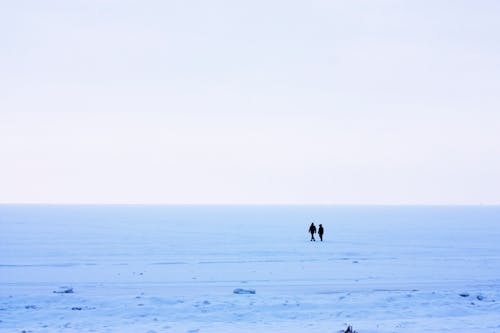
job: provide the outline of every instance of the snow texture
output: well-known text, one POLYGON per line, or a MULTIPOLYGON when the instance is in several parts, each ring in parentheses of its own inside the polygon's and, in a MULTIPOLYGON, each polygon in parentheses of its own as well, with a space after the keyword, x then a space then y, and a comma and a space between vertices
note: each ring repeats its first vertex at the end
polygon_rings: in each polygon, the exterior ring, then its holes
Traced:
POLYGON ((488 207, 250 206, 84 206, 2 205, 0 209, 0 332, 217 332, 339 332, 351 325, 358 333, 386 332, 500 332, 500 207, 488 207), (324 242, 310 242, 307 230, 312 221, 325 227, 324 242), (252 290, 258 293, 235 293, 236 290, 252 290))

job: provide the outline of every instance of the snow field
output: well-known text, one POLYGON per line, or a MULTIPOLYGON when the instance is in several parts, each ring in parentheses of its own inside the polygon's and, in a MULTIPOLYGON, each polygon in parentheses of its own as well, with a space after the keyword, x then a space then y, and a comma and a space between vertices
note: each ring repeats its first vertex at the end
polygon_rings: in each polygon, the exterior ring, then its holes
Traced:
POLYGON ((359 332, 500 332, 500 209, 495 207, 409 207, 235 206, 0 206, 0 332, 256 332, 337 332, 350 324, 359 332), (307 231, 310 220, 325 225, 325 242, 309 242, 307 231), (233 291, 237 289, 255 290, 256 294, 238 294, 233 291), (64 293, 71 288, 74 293, 64 293))

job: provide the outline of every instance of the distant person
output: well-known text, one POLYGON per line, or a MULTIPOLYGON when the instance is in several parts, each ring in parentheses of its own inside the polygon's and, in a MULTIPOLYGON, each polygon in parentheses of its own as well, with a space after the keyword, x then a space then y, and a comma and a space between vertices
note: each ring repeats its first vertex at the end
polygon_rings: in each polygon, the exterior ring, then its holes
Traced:
POLYGON ((321 241, 323 241, 323 237, 324 229, 322 225, 323 224, 319 224, 318 233, 319 236, 321 241))
POLYGON ((311 234, 311 240, 309 241, 315 241, 314 235, 316 232, 316 225, 315 227, 314 223, 311 223, 309 230, 309 231, 311 234))

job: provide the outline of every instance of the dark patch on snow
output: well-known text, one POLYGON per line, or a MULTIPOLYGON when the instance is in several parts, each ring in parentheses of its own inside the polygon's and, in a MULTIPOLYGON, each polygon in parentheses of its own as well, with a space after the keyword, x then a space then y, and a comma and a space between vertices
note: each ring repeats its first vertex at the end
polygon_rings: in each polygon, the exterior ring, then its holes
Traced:
POLYGON ((338 331, 341 333, 358 333, 357 331, 353 330, 352 326, 350 325, 344 330, 338 331))
POLYGON ((459 296, 464 297, 468 297, 471 295, 469 293, 465 292, 464 293, 460 293, 459 296))
POLYGON ((478 295, 476 296, 477 300, 482 301, 486 298, 482 295, 478 295))
POLYGON ((38 308, 34 305, 27 305, 26 304, 25 309, 36 309, 38 308))
POLYGON ((97 308, 93 307, 83 306, 78 306, 77 307, 73 307, 70 309, 74 311, 89 310, 93 310, 97 308))
POLYGON ((52 292, 54 293, 65 294, 69 294, 74 293, 74 292, 73 288, 69 287, 60 287, 60 289, 52 292))
POLYGON ((236 294, 256 294, 256 291, 253 289, 247 289, 237 288, 233 290, 233 293, 236 294))

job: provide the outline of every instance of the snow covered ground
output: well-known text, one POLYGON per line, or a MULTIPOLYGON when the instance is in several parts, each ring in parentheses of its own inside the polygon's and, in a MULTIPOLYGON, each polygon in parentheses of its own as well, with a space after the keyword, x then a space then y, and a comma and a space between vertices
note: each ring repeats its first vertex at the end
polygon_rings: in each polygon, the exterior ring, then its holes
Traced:
POLYGON ((500 207, 251 206, 59 206, 1 205, 0 210, 0 332, 302 332, 338 332, 350 324, 360 333, 379 332, 500 332, 500 207), (307 232, 311 220, 325 227, 325 242, 310 242, 307 232), (239 294, 232 292, 237 288, 255 290, 256 294, 239 294))

